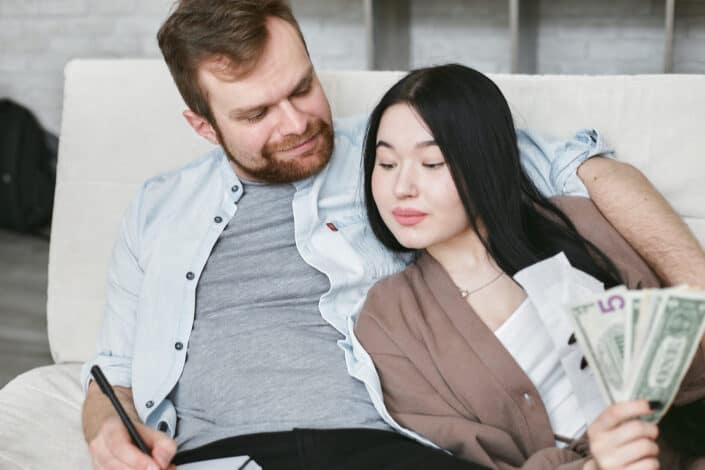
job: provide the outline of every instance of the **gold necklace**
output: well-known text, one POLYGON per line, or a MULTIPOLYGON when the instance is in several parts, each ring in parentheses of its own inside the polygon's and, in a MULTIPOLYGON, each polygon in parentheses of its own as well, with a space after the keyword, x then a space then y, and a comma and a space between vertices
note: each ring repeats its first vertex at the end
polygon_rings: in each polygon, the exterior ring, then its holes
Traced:
POLYGON ((458 289, 462 298, 466 298, 471 295, 487 287, 496 281, 505 274, 501 270, 497 276, 486 283, 470 291, 469 291, 458 286, 456 286, 458 289))

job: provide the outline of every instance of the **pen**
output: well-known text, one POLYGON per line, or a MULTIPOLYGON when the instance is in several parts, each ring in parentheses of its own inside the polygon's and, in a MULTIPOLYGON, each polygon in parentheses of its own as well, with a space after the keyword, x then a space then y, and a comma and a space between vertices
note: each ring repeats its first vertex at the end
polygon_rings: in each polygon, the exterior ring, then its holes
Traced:
POLYGON ((132 422, 114 393, 112 386, 109 383, 98 365, 94 365, 90 371, 103 393, 108 397, 123 423, 127 429, 133 441, 140 449, 144 453, 148 455, 151 453, 144 442, 141 438, 132 422))

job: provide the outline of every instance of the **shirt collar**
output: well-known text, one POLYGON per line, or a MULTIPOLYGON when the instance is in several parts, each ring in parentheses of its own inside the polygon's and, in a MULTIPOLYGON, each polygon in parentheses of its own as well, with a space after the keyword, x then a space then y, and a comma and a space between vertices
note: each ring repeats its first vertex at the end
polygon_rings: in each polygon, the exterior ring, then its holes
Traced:
POLYGON ((243 185, 233 169, 229 159, 221 147, 218 147, 218 157, 220 161, 220 172, 226 187, 234 203, 237 203, 243 195, 243 185))

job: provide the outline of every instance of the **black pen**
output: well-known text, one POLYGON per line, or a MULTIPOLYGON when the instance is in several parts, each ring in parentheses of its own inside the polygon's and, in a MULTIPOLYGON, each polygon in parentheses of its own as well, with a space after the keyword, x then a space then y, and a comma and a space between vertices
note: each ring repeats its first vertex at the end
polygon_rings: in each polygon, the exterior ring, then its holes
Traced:
POLYGON ((134 425, 125 411, 115 394, 112 387, 109 383, 98 365, 94 365, 90 371, 103 393, 108 397, 123 423, 127 429, 133 441, 140 449, 145 454, 150 455, 150 452, 146 445, 138 433, 134 425))

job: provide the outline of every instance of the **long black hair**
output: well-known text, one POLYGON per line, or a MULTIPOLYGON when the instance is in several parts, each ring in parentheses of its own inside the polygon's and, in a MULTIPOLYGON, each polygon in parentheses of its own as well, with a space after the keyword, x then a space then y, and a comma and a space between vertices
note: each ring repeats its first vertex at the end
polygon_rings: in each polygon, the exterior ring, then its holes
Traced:
POLYGON ((573 266, 592 275, 609 287, 623 283, 620 274, 610 260, 596 247, 581 236, 568 218, 536 188, 521 166, 514 123, 507 102, 496 84, 480 72, 458 64, 450 64, 412 71, 392 87, 383 97, 371 114, 364 145, 364 187, 366 208, 372 230, 382 243, 395 251, 410 251, 399 243, 383 221, 372 195, 371 176, 375 165, 377 132, 384 112, 394 104, 405 103, 411 106, 426 123, 446 161, 471 224, 490 255, 504 272, 511 275, 526 267, 563 251, 573 266), (484 224, 486 235, 478 230, 477 218, 484 224))

